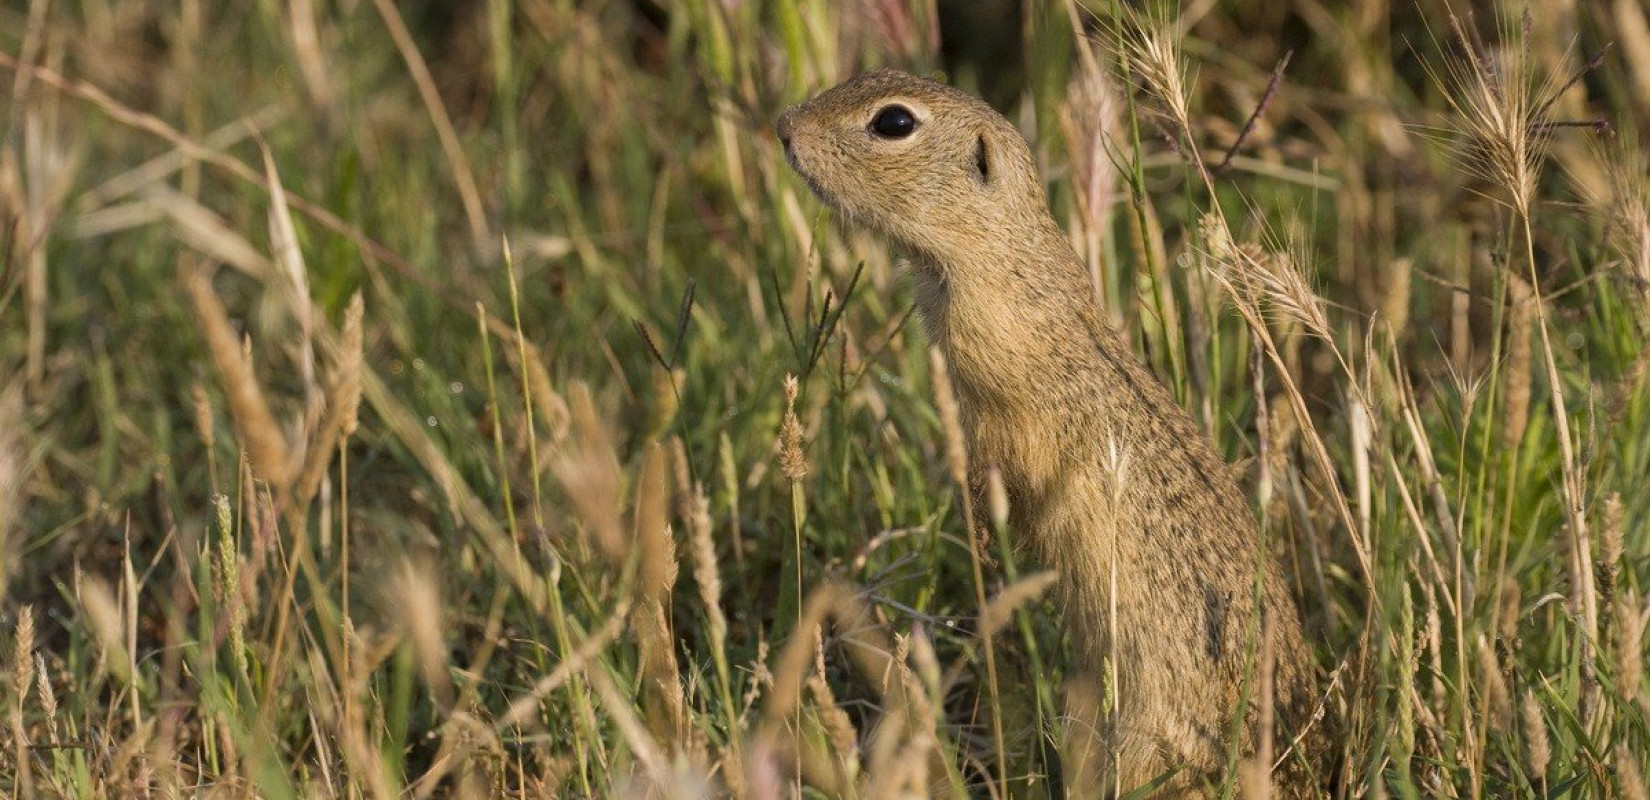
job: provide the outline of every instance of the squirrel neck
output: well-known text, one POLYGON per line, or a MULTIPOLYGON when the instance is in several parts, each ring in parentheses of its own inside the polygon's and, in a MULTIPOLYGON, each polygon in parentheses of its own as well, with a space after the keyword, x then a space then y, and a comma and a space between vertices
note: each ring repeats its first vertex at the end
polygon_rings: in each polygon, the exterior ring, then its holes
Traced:
MULTIPOLYGON (((1203 491, 1186 494, 1180 513, 1205 514, 1240 528, 1247 510, 1207 437, 1103 319, 1082 264, 1065 234, 1049 219, 1040 231, 1003 239, 999 247, 978 247, 967 261, 913 260, 917 302, 931 339, 945 355, 969 437, 973 464, 997 467, 1020 508, 1050 508, 1044 499, 1059 494, 1061 482, 1104 452, 1126 453, 1139 476, 1123 494, 1182 484, 1201 486, 1203 491)), ((1070 560, 1074 551, 1058 549, 1083 542, 1044 541, 1056 563, 1070 560)), ((1051 530, 1044 520, 1019 520, 1031 530, 1051 530)))
POLYGON ((1096 351, 1097 337, 1101 347, 1121 347, 1102 323, 1082 264, 1065 233, 1050 219, 1013 234, 972 241, 955 253, 939 254, 917 252, 912 255, 916 302, 930 337, 946 356, 960 393, 975 401, 1011 405, 1047 405, 1070 391, 1069 380, 1077 373, 1088 374, 1103 356, 1096 351))

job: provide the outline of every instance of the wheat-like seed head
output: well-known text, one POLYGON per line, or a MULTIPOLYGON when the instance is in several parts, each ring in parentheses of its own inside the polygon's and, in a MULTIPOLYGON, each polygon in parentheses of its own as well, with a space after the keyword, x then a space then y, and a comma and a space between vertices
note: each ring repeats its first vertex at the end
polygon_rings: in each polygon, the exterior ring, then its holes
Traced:
POLYGON ((1508 308, 1507 355, 1504 376, 1504 396, 1501 426, 1501 445, 1508 450, 1516 449, 1522 441, 1528 425, 1532 383, 1532 339, 1536 322, 1536 301, 1529 282, 1514 271, 1507 274, 1508 308))
POLYGON ((1140 12, 1128 12, 1123 15, 1122 26, 1117 33, 1121 51, 1130 70, 1141 78, 1147 89, 1163 103, 1181 132, 1189 136, 1192 130, 1189 107, 1190 99, 1187 86, 1186 69, 1179 45, 1179 36, 1171 21, 1140 12))
MULTIPOLYGON (((1619 145, 1599 153, 1598 160, 1606 167, 1607 185, 1588 193, 1588 202, 1603 214, 1606 241, 1622 260, 1622 271, 1637 284, 1636 288, 1650 300, 1650 153, 1645 152, 1645 144, 1634 130, 1629 129, 1622 132, 1619 145)), ((1650 318, 1650 302, 1643 307, 1645 315, 1650 318)))
POLYGON ((35 635, 35 624, 31 605, 23 605, 19 610, 15 629, 12 685, 15 695, 13 708, 15 713, 19 713, 25 703, 33 681, 32 673, 35 663, 33 656, 35 635))
POLYGON ((255 377, 250 356, 243 348, 243 343, 235 332, 205 270, 195 267, 185 271, 184 282, 212 358, 222 378, 230 409, 257 476, 276 486, 284 486, 290 473, 289 451, 286 439, 275 420, 261 387, 255 377))
POLYGON ((669 475, 668 452, 664 446, 654 442, 647 447, 636 492, 633 538, 641 559, 638 590, 642 597, 661 604, 667 603, 678 574, 678 561, 674 538, 668 521, 669 503, 669 475))
POLYGON ((795 405, 799 392, 799 382, 795 376, 787 374, 784 384, 786 409, 781 428, 779 445, 781 472, 789 481, 796 482, 806 477, 811 469, 805 450, 804 430, 795 411, 795 405))
POLYGON ((1524 736, 1526 754, 1530 774, 1537 778, 1544 778, 1552 755, 1546 727, 1540 708, 1532 691, 1526 690, 1523 695, 1520 712, 1524 736))
POLYGON ((1044 571, 1021 579, 1007 586, 988 603, 981 618, 979 634, 980 638, 988 638, 996 635, 1010 622, 1015 611, 1024 606, 1033 603, 1059 580, 1058 572, 1044 571))
POLYGON ((1512 30, 1503 38, 1516 43, 1491 53, 1480 50, 1466 26, 1471 23, 1451 15, 1450 24, 1462 52, 1445 62, 1445 97, 1453 112, 1458 131, 1468 140, 1461 158, 1465 167, 1506 193, 1497 199, 1527 218, 1535 199, 1539 167, 1545 155, 1549 139, 1544 112, 1559 87, 1553 75, 1539 81, 1534 76, 1533 62, 1526 42, 1512 30))
POLYGON ((696 485, 688 500, 687 522, 688 538, 694 563, 694 577, 707 618, 710 643, 713 650, 721 650, 726 646, 727 620, 721 608, 723 588, 716 556, 708 499, 702 486, 696 485))
POLYGON ((1614 760, 1622 800, 1650 800, 1650 794, 1647 790, 1644 774, 1632 749, 1624 743, 1618 743, 1615 749, 1614 760))
POLYGON ((1111 218, 1111 212, 1119 197, 1120 175, 1109 148, 1116 140, 1122 116, 1122 99, 1110 75, 1091 60, 1079 62, 1067 87, 1065 106, 1061 110, 1062 127, 1070 150, 1073 185, 1077 192, 1085 225, 1095 234, 1103 231, 1111 218))
POLYGON ((1643 680, 1643 640, 1645 629, 1645 618, 1637 601, 1637 592, 1630 590, 1622 593, 1616 615, 1619 628, 1616 633, 1617 661, 1616 670, 1617 690, 1626 702, 1631 702, 1638 698, 1643 680))

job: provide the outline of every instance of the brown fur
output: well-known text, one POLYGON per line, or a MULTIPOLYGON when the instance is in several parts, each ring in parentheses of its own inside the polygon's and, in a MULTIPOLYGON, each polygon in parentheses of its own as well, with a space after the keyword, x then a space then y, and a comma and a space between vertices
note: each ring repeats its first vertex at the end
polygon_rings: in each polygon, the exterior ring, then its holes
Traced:
MULTIPOLYGON (((1012 528, 1026 536, 1033 553, 1060 571, 1066 622, 1076 644, 1077 671, 1095 685, 1113 684, 1118 707, 1104 712, 1093 691, 1069 693, 1075 738, 1093 737, 1068 757, 1079 793, 1126 791, 1179 767, 1159 796, 1203 797, 1224 772, 1232 723, 1250 666, 1257 565, 1276 658, 1277 754, 1304 728, 1316 701, 1312 667, 1295 606, 1276 560, 1262 553, 1255 519, 1208 437, 1102 320, 1079 258, 1049 213, 1036 166, 1019 131, 977 98, 944 85, 889 69, 858 76, 784 113, 777 125, 791 163, 818 196, 851 220, 888 235, 910 258, 919 309, 932 339, 949 359, 975 466, 997 466, 1010 493, 1012 528), (877 136, 868 126, 879 110, 897 102, 917 116, 917 129, 903 140, 877 136)), ((1300 769, 1286 768, 1274 775, 1281 797, 1308 797, 1314 791, 1300 769)), ((1256 724, 1252 709, 1239 744, 1241 753, 1253 752, 1256 724)), ((1323 736, 1308 736, 1307 753, 1316 757, 1323 736)))

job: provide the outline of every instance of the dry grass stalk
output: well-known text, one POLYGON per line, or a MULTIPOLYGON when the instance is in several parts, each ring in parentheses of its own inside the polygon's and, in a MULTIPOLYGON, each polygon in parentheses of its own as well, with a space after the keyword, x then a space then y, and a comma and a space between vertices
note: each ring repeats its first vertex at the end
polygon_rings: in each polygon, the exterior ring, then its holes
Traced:
POLYGON ((163 185, 155 185, 144 190, 141 202, 147 207, 165 216, 172 224, 175 234, 180 241, 212 261, 220 262, 262 283, 269 281, 278 275, 275 265, 244 236, 219 214, 192 198, 163 185))
POLYGON ((1258 307, 1269 309, 1281 315, 1285 321, 1301 326, 1310 334, 1326 341, 1330 340, 1331 330, 1321 299, 1309 283, 1295 253, 1305 253, 1301 247, 1292 245, 1289 251, 1262 253, 1253 248, 1237 248, 1240 257, 1234 261, 1240 268, 1239 273, 1246 282, 1246 287, 1258 307))
MULTIPOLYGON (((23 181, 18 217, 19 227, 25 234, 20 244, 24 270, 22 277, 26 336, 25 371, 31 396, 41 391, 45 377, 47 315, 49 308, 49 280, 47 236, 55 219, 61 212, 62 201, 71 180, 73 163, 63 149, 60 108, 56 97, 43 97, 35 101, 21 95, 27 81, 19 70, 14 98, 21 120, 19 149, 23 181)), ((42 31, 31 26, 29 37, 37 38, 42 31)))
POLYGON ((1120 199, 1120 176, 1110 149, 1117 140, 1122 116, 1122 99, 1110 76, 1087 51, 1087 42, 1081 42, 1086 57, 1081 60, 1068 83, 1065 103, 1060 110, 1060 122, 1071 156, 1072 181, 1082 222, 1081 233, 1084 254, 1098 301, 1105 305, 1103 273, 1103 242, 1108 237, 1113 210, 1120 199))
MULTIPOLYGON (((973 502, 973 486, 969 480, 967 442, 962 426, 961 413, 950 378, 945 357, 938 346, 931 346, 929 352, 936 404, 945 434, 947 462, 951 478, 961 494, 963 521, 968 531, 969 548, 976 603, 983 628, 990 616, 984 569, 984 565, 991 562, 988 547, 989 532, 977 520, 973 502)), ((993 738, 996 750, 998 791, 1004 794, 1008 791, 1007 766, 1007 750, 1001 715, 1002 704, 993 636, 987 634, 980 637, 985 663, 993 738)))
POLYGON ((1021 579, 1007 586, 988 603, 983 614, 979 634, 980 638, 991 638, 1001 631, 1011 620, 1015 612, 1022 607, 1035 602, 1052 586, 1057 582, 1059 577, 1056 571, 1046 570, 1021 579))
POLYGON ((1527 281, 1515 273, 1508 273, 1507 277, 1508 303, 1507 359, 1504 369, 1504 395, 1501 434, 1502 448, 1509 452, 1515 451, 1522 441, 1528 424, 1529 406, 1531 396, 1532 338, 1535 321, 1535 311, 1533 294, 1527 281))
POLYGON ((96 577, 85 577, 77 584, 79 599, 89 627, 100 647, 99 662, 102 668, 128 686, 134 678, 124 654, 121 614, 118 601, 106 582, 96 577))
MULTIPOLYGON (((1194 130, 1189 111, 1189 95, 1185 75, 1185 65, 1179 46, 1180 34, 1168 20, 1150 18, 1150 12, 1130 12, 1125 13, 1122 30, 1117 31, 1119 46, 1131 71, 1142 79, 1148 91, 1165 104, 1172 120, 1180 131, 1188 134, 1194 130)), ((1196 165, 1201 172, 1207 174, 1204 164, 1192 148, 1196 165)))
POLYGON ((1451 24, 1465 55, 1448 63, 1449 84, 1444 95, 1458 119, 1457 124, 1470 143, 1461 163, 1506 193, 1497 199, 1513 212, 1521 230, 1522 258, 1527 269, 1535 314, 1534 327, 1539 334, 1560 452, 1566 515, 1571 545, 1572 600, 1581 617, 1587 634, 1582 642, 1598 640, 1598 605, 1591 564, 1592 550, 1585 508, 1586 479, 1570 429, 1570 419, 1540 288, 1531 222, 1540 167, 1547 149, 1550 127, 1544 116, 1558 87, 1551 79, 1540 85, 1534 80, 1527 45, 1522 41, 1503 50, 1495 63, 1478 50, 1462 21, 1452 16, 1451 24))
POLYGON ((46 722, 48 743, 54 745, 58 744, 57 701, 46 662, 42 651, 36 650, 33 655, 35 663, 35 674, 42 712, 46 722))
MULTIPOLYGON (((550 437, 550 443, 558 446, 566 440, 571 426, 571 414, 566 400, 557 392, 545 366, 542 354, 536 346, 524 342, 526 355, 524 374, 529 384, 533 402, 538 408, 538 420, 545 425, 550 437)), ((506 347, 503 351, 513 358, 517 357, 516 352, 506 347)))
POLYGON ((305 454, 304 463, 296 483, 295 498, 299 507, 305 506, 315 496, 336 448, 356 430, 362 389, 364 307, 361 294, 356 292, 346 309, 341 338, 327 393, 325 412, 305 454))
MULTIPOLYGON (((1288 359, 1269 326, 1265 311, 1268 307, 1284 313, 1279 315, 1322 340, 1349 382, 1351 399, 1365 408, 1371 407, 1359 378, 1335 344, 1323 308, 1322 300, 1311 290, 1304 275, 1294 268, 1295 259, 1283 260, 1250 245, 1237 246, 1224 216, 1215 212, 1201 219, 1202 240, 1208 251, 1211 277, 1221 286, 1245 320, 1260 352, 1271 362, 1300 433, 1299 438, 1327 487, 1325 493, 1346 531, 1369 595, 1378 601, 1379 595, 1374 584, 1373 544, 1368 537, 1369 526, 1355 517, 1327 446, 1308 411, 1306 401, 1290 369, 1288 359)), ((1370 436, 1375 437, 1374 418, 1367 413, 1360 416, 1370 424, 1370 436)))
POLYGON ((336 103, 336 95, 330 75, 331 71, 320 39, 313 0, 292 0, 289 6, 289 29, 295 58, 313 104, 323 116, 327 115, 336 103))
POLYGON ((665 447, 656 442, 648 445, 642 464, 636 492, 633 540, 640 556, 639 594, 645 600, 660 604, 667 603, 678 574, 678 562, 675 544, 668 522, 669 500, 669 454, 665 447))
POLYGON ((956 486, 966 492, 968 488, 968 460, 965 437, 961 421, 961 414, 950 379, 945 357, 937 347, 931 347, 930 360, 936 403, 945 436, 946 455, 949 474, 956 486))
MULTIPOLYGON (((308 273, 283 186, 268 148, 259 142, 264 162, 266 179, 270 188, 270 205, 268 215, 268 229, 275 262, 285 274, 286 281, 282 286, 284 298, 291 314, 298 323, 300 339, 297 343, 299 375, 304 392, 306 422, 311 420, 322 400, 316 377, 314 353, 315 313, 309 290, 308 273)), ((294 456, 301 460, 301 453, 294 456)))
POLYGON ((611 565, 622 565, 628 556, 626 538, 622 532, 620 517, 620 495, 621 475, 616 453, 605 425, 599 418, 588 386, 579 381, 573 385, 570 396, 570 411, 574 435, 572 445, 554 461, 554 471, 566 491, 567 496, 603 556, 611 565))
POLYGON ((26 429, 23 417, 23 401, 21 389, 16 383, 8 381, 8 387, 0 390, 0 597, 5 597, 19 557, 19 548, 14 545, 11 537, 23 506, 24 496, 23 489, 25 454, 23 448, 22 434, 26 429))
POLYGON ((1006 530, 1009 521, 1010 507, 1005 485, 999 469, 995 466, 988 467, 986 482, 987 489, 988 515, 994 530, 1000 533, 1006 530))
POLYGON ((602 624, 586 636, 582 642, 576 642, 573 652, 561 660, 551 672, 539 679, 532 689, 511 702, 506 712, 499 716, 494 726, 495 733, 500 736, 508 735, 513 728, 526 724, 540 712, 540 705, 544 697, 566 684, 573 676, 595 670, 589 669, 591 664, 598 662, 602 651, 614 642, 626 629, 625 623, 631 616, 632 602, 629 597, 621 597, 602 624))
MULTIPOLYGON (((83 214, 75 226, 79 232, 102 227, 87 224, 98 215, 98 210, 157 184, 179 171, 197 164, 197 160, 176 147, 133 168, 119 173, 77 196, 75 205, 83 214)), ((257 132, 277 127, 290 113, 285 103, 275 103, 213 130, 200 140, 202 147, 215 151, 231 148, 257 132)))
MULTIPOLYGON (((1603 159, 1608 174, 1608 191, 1589 198, 1604 219, 1607 243, 1621 256, 1625 272, 1644 302, 1641 308, 1645 324, 1650 325, 1650 157, 1638 135, 1628 133, 1623 135, 1621 148, 1603 159)), ((1643 368, 1642 355, 1636 367, 1643 368)))
POLYGON ((589 682, 626 742, 646 770, 647 776, 656 787, 664 787, 670 775, 669 759, 650 736, 643 722, 636 715, 629 698, 615 685, 611 676, 604 667, 584 670, 589 682))
POLYGON ((909 636, 899 637, 888 680, 905 687, 905 696, 909 705, 904 714, 891 716, 875 733, 870 744, 870 755, 862 793, 865 798, 911 798, 938 795, 939 787, 931 784, 930 774, 945 774, 948 769, 936 747, 938 721, 935 715, 936 700, 942 695, 940 667, 929 640, 919 625, 909 636))
POLYGON ((655 362, 650 368, 650 386, 652 398, 647 420, 643 428, 644 435, 650 438, 662 436, 667 433, 677 414, 680 398, 679 387, 685 379, 685 372, 679 368, 670 370, 655 362))
POLYGON ((1495 617, 1497 634, 1507 647, 1516 647, 1522 599, 1521 592, 1517 584, 1509 581, 1503 584, 1499 599, 1499 606, 1495 617))
POLYGON ((1464 53, 1446 63, 1447 89, 1443 94, 1457 117, 1460 130, 1469 140, 1462 161, 1467 168, 1507 193, 1499 200, 1523 215, 1532 208, 1536 192, 1537 174, 1548 143, 1541 113, 1547 99, 1558 88, 1555 84, 1538 85, 1531 79, 1532 69, 1528 49, 1524 42, 1500 50, 1492 66, 1492 55, 1480 51, 1466 28, 1470 23, 1452 15, 1449 22, 1464 53))
POLYGON ((447 646, 445 642, 441 595, 431 564, 403 560, 399 565, 394 594, 401 626, 411 638, 420 671, 442 710, 453 708, 454 694, 448 672, 447 646))
POLYGON ((212 359, 220 374, 238 432, 247 449, 250 460, 259 477, 277 487, 284 487, 289 479, 290 469, 287 443, 277 424, 253 372, 251 363, 243 354, 241 344, 211 284, 207 272, 201 268, 185 268, 183 279, 212 359))
POLYGON ((241 559, 235 539, 232 510, 228 496, 220 494, 213 498, 218 534, 214 591, 227 626, 229 647, 237 674, 245 680, 250 674, 245 635, 247 620, 247 608, 242 588, 241 559))
POLYGON ((675 650, 675 641, 666 612, 679 569, 674 539, 667 520, 669 508, 669 451, 656 441, 649 445, 644 456, 636 493, 633 540, 640 556, 638 601, 630 623, 642 650, 643 700, 648 725, 659 743, 668 747, 674 745, 693 748, 693 740, 675 650))

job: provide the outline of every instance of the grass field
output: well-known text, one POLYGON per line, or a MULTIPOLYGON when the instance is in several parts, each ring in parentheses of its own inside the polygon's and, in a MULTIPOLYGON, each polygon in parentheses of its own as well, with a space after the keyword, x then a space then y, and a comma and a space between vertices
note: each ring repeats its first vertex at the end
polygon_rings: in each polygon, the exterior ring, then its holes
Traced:
MULTIPOLYGON (((956 446, 895 252, 831 218, 786 166, 770 124, 781 109, 872 65, 945 72, 1020 123, 1044 167, 1055 212, 1092 268, 1097 300, 1233 463, 1295 588, 1340 728, 1341 797, 1646 798, 1650 695, 1644 672, 1650 549, 1650 149, 1650 12, 1637 0, 1554 0, 1525 7, 1428 0, 1210 0, 1145 15, 1099 1, 487 0, 18 0, 0 7, 0 791, 13 797, 732 797, 1083 796, 1060 772, 1063 629, 1043 576, 1001 525, 971 536, 948 455, 956 446), (988 635, 1000 692, 986 691, 988 635)), ((1263 770, 1236 768, 1225 796, 1266 797, 1263 770)))

